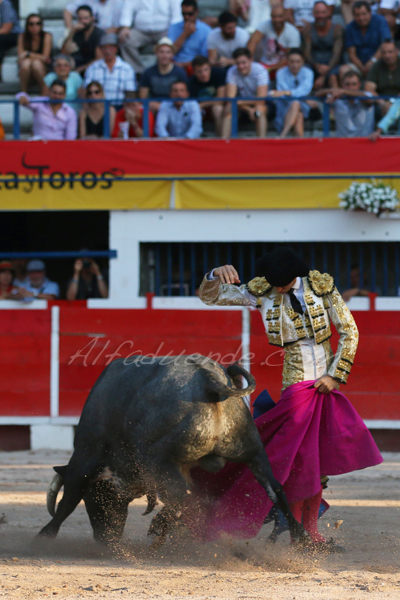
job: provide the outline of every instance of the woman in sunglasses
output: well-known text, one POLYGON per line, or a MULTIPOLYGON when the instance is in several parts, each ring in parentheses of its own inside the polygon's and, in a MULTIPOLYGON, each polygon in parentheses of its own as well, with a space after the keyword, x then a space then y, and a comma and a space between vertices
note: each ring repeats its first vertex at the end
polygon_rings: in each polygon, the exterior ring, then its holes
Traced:
MULTIPOLYGON (((104 122, 105 106, 103 102, 90 102, 84 106, 79 116, 79 138, 94 139, 104 137, 104 122)), ((86 98, 92 100, 96 100, 105 99, 103 87, 98 81, 91 81, 86 88, 86 98)), ((109 106, 109 114, 110 132, 114 130, 114 125, 116 112, 114 107, 109 106)))
POLYGON ((19 75, 21 87, 21 91, 27 93, 29 84, 32 80, 39 85, 41 95, 45 93, 44 77, 48 66, 51 62, 52 40, 52 35, 43 30, 43 23, 41 17, 37 14, 30 14, 26 20, 25 31, 19 35, 17 48, 18 54, 19 75))

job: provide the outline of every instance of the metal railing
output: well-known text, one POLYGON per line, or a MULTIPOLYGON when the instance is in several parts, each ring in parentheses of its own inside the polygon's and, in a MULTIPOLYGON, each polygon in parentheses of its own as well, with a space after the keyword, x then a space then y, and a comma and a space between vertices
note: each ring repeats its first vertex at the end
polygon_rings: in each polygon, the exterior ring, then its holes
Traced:
MULTIPOLYGON (((330 110, 334 104, 327 102, 327 100, 314 96, 275 98, 270 96, 260 98, 256 97, 234 98, 211 98, 213 102, 231 103, 231 109, 232 120, 231 131, 231 138, 238 138, 238 124, 239 110, 238 103, 243 101, 276 103, 280 102, 301 101, 311 100, 316 101, 322 106, 323 137, 329 137, 330 133, 330 110)), ((104 116, 104 138, 110 138, 110 106, 121 106, 123 102, 110 99, 84 99, 79 98, 66 101, 67 104, 73 104, 104 103, 105 107, 104 116)), ((140 99, 139 98, 130 100, 143 104, 143 138, 149 138, 149 104, 153 102, 165 102, 166 98, 154 98, 140 99)), ((14 108, 13 113, 13 136, 15 140, 20 139, 20 105, 18 99, 13 100, 0 100, 0 105, 7 104, 13 104, 14 108)), ((387 100, 394 100, 393 96, 375 96, 371 97, 359 96, 350 99, 358 99, 370 102, 375 102, 382 99, 387 100)), ((59 103, 59 101, 51 101, 47 98, 33 98, 30 103, 59 103)), ((201 105, 202 100, 197 99, 201 105)), ((209 99, 203 99, 205 103, 209 99)))
MULTIPOLYGON (((242 281, 247 282, 255 276, 255 266, 257 258, 277 246, 286 245, 282 243, 243 242, 211 243, 162 242, 164 243, 142 243, 140 251, 141 257, 141 296, 148 292, 154 292, 156 296, 194 296, 205 273, 222 264, 234 264, 242 281)), ((352 287, 352 269, 357 266, 360 272, 358 287, 383 296, 400 296, 400 244, 396 242, 301 242, 288 244, 304 258, 311 268, 330 273, 335 279, 337 287, 342 291, 352 287)))

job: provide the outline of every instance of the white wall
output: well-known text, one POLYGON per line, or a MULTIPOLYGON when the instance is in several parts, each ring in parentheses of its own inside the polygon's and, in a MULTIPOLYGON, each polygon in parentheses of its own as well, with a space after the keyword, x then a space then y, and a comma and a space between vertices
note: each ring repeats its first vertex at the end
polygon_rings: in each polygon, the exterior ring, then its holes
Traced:
MULTIPOLYGON (((391 241, 400 241, 400 220, 384 220, 365 213, 353 213, 340 210, 290 210, 214 211, 110 211, 110 248, 118 250, 118 258, 110 261, 110 298, 106 300, 97 300, 89 301, 89 306, 106 307, 134 307, 141 308, 145 306, 145 299, 139 296, 140 242, 147 242, 277 242, 324 242, 391 241)), ((183 298, 156 299, 157 307, 160 302, 165 306, 174 306, 178 303, 181 309, 183 298)), ((184 304, 190 301, 192 306, 200 307, 200 302, 196 299, 185 299, 184 304)), ((394 298, 392 304, 398 305, 400 299, 394 298)))

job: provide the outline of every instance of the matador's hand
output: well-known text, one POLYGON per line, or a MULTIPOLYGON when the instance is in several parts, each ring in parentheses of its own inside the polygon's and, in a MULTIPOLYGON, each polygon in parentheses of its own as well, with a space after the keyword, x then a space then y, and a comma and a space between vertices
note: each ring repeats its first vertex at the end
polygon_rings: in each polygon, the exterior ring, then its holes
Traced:
POLYGON ((236 270, 232 265, 226 265, 216 268, 214 271, 214 276, 219 277, 223 283, 232 284, 236 283, 240 283, 240 279, 236 270))
POLYGON ((327 394, 331 392, 335 389, 339 390, 339 383, 332 377, 328 375, 325 375, 315 382, 314 386, 316 389, 317 387, 319 392, 327 394))

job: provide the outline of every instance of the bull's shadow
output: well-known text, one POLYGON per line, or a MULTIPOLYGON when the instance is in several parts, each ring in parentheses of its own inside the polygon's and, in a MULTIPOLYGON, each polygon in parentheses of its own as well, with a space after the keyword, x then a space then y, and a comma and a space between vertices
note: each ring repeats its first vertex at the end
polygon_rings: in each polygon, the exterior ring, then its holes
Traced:
POLYGON ((187 497, 189 469, 198 465, 207 471, 216 472, 228 461, 246 464, 273 503, 286 517, 293 540, 306 540, 307 536, 303 528, 293 517, 281 485, 273 476, 272 470, 257 430, 243 397, 255 390, 255 380, 244 368, 237 364, 225 368, 207 357, 194 355, 174 357, 159 357, 150 361, 140 357, 128 365, 124 359, 113 361, 103 372, 95 384, 86 402, 76 431, 73 454, 67 466, 58 468, 48 494, 48 509, 53 518, 40 532, 40 536, 55 537, 62 523, 73 512, 80 500, 84 500, 96 541, 115 542, 121 539, 127 517, 129 502, 146 494, 149 502, 148 511, 153 509, 158 495, 165 505, 152 520, 149 531, 159 542, 164 541, 187 497), (64 494, 55 512, 56 495, 64 484, 64 494), (247 381, 248 387, 242 389, 241 377, 247 381))

